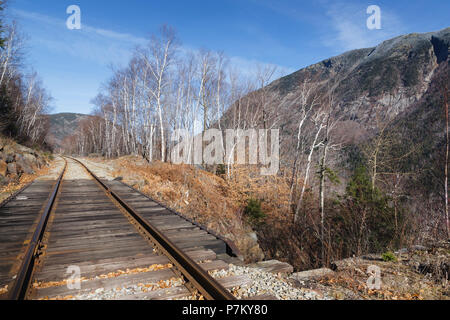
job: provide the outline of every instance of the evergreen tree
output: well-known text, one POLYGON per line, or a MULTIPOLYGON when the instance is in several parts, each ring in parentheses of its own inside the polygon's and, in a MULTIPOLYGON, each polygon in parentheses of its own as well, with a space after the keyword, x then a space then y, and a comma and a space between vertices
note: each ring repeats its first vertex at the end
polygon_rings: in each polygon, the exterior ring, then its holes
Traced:
MULTIPOLYGON (((380 253, 398 245, 398 236, 395 226, 395 213, 390 198, 380 191, 377 187, 373 187, 372 182, 366 167, 361 165, 355 171, 347 185, 345 196, 341 199, 338 211, 332 220, 336 230, 335 239, 340 245, 345 247, 346 255, 354 254, 359 255, 367 253, 380 253)), ((401 213, 399 219, 403 219, 401 213)))

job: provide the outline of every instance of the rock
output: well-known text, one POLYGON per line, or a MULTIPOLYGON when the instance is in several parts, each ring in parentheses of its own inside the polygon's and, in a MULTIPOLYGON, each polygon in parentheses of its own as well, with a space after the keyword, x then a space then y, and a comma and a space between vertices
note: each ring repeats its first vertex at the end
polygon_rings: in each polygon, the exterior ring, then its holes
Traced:
POLYGON ((38 168, 41 168, 47 165, 47 163, 44 159, 40 158, 37 158, 37 164, 38 168))
POLYGON ((383 259, 381 255, 377 254, 366 254, 368 255, 363 255, 361 258, 365 260, 374 261, 383 261, 383 259))
POLYGON ((7 170, 8 174, 15 175, 19 174, 18 173, 16 163, 12 162, 7 164, 7 170))
POLYGON ((141 188, 145 186, 146 185, 146 181, 142 179, 130 179, 132 180, 128 180, 127 183, 131 186, 137 188, 141 188))
POLYGON ((252 233, 248 233, 248 236, 254 240, 256 243, 258 240, 258 238, 256 233, 254 232, 250 232, 252 233))
POLYGON ((117 177, 114 179, 112 180, 115 181, 123 181, 123 177, 119 177, 121 176, 117 177))
POLYGON ((292 278, 299 281, 306 280, 308 280, 320 278, 325 276, 334 274, 334 271, 328 268, 319 268, 321 269, 317 269, 299 272, 292 274, 292 278))
POLYGON ((34 174, 34 170, 32 168, 32 164, 26 161, 25 157, 17 154, 16 157, 16 161, 17 171, 20 173, 30 174, 34 174))
POLYGON ((27 162, 21 161, 19 162, 17 162, 17 168, 18 172, 28 174, 33 174, 35 173, 31 166, 26 163, 27 162))
POLYGON ((0 176, 5 177, 6 175, 8 170, 8 166, 6 162, 2 160, 0 160, 0 176))
POLYGON ((349 258, 337 261, 332 262, 331 265, 331 269, 334 271, 342 270, 346 269, 350 267, 354 267, 356 266, 364 263, 364 260, 360 258, 354 257, 353 258, 349 258))
POLYGON ((420 245, 415 245, 411 247, 411 251, 427 251, 428 249, 427 247, 420 245))
POLYGON ((8 179, 5 177, 0 175, 0 187, 4 186, 8 184, 8 179))
POLYGON ((14 162, 15 158, 14 154, 7 154, 5 157, 5 161, 8 163, 10 163, 14 162))
POLYGON ((37 165, 37 161, 36 157, 32 154, 25 153, 27 154, 23 154, 23 157, 24 161, 28 162, 29 165, 37 165))
POLYGON ((293 272, 293 268, 290 264, 276 260, 267 260, 269 261, 264 261, 260 262, 250 265, 250 267, 252 267, 260 269, 261 271, 275 273, 291 273, 293 272))
POLYGON ((22 155, 22 154, 17 153, 17 154, 14 155, 15 161, 17 162, 24 161, 24 159, 22 155))
POLYGON ((264 260, 264 254, 258 243, 257 236, 255 241, 256 234, 253 232, 249 232, 237 237, 233 236, 229 238, 234 241, 236 245, 239 249, 244 257, 247 263, 252 263, 264 260))
POLYGON ((17 145, 17 147, 16 147, 18 151, 24 154, 33 154, 35 153, 34 150, 31 149, 21 145, 17 145))

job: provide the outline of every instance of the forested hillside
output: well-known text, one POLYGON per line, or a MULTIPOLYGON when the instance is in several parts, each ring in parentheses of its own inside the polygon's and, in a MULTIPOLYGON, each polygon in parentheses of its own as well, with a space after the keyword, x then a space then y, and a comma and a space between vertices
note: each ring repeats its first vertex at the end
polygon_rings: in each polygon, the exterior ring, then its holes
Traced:
POLYGON ((47 141, 54 147, 57 152, 66 148, 64 142, 65 139, 75 134, 76 131, 79 130, 80 125, 82 125, 83 121, 89 118, 91 116, 82 114, 68 113, 49 114, 49 129, 47 137, 47 141))
POLYGON ((3 0, 0 4, 1 17, 0 15, 0 134, 15 139, 19 142, 31 146, 46 146, 45 140, 48 130, 48 119, 46 115, 49 111, 49 104, 51 100, 49 93, 45 90, 42 82, 36 72, 32 71, 32 67, 27 65, 25 48, 26 46, 25 38, 16 22, 9 20, 3 0))

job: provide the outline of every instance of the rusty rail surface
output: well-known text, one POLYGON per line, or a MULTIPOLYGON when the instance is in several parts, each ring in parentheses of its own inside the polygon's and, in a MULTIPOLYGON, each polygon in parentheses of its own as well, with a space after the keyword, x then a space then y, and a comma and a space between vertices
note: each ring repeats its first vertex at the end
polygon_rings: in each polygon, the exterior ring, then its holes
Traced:
POLYGON ((42 239, 49 219, 50 213, 54 205, 55 200, 61 184, 61 182, 67 167, 67 162, 64 158, 65 163, 64 167, 54 186, 52 191, 40 218, 31 240, 28 246, 15 281, 9 296, 9 300, 24 300, 30 285, 35 264, 36 258, 38 258, 42 239))
POLYGON ((102 181, 84 164, 80 161, 74 158, 70 158, 83 166, 88 173, 101 185, 103 189, 117 201, 135 221, 150 237, 155 245, 163 252, 182 274, 185 279, 208 300, 235 300, 236 298, 225 288, 220 284, 180 249, 160 231, 145 219, 113 190, 102 181))

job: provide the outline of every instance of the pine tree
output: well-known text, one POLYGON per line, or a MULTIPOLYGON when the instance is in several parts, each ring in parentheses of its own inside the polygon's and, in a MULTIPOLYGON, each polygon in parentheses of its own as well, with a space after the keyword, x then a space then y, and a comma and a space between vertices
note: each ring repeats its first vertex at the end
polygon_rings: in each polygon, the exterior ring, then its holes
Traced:
POLYGON ((340 215, 343 217, 340 221, 340 238, 345 240, 350 238, 348 251, 358 255, 369 253, 383 252, 387 249, 397 246, 398 237, 395 226, 395 214, 394 209, 390 204, 390 198, 380 191, 377 187, 373 187, 371 179, 366 166, 359 166, 354 173, 347 185, 345 197, 341 203, 340 215))

